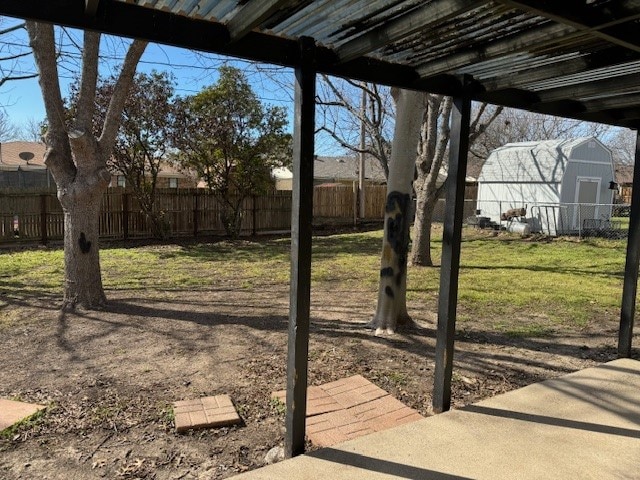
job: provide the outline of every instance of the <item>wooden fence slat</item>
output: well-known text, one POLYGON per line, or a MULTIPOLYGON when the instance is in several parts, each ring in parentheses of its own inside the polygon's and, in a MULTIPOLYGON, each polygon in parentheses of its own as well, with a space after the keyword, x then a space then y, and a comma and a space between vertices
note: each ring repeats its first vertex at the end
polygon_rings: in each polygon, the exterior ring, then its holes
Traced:
MULTIPOLYGON (((9 243, 29 241, 36 242, 44 238, 48 240, 59 240, 63 238, 64 214, 54 191, 0 193, 0 242, 9 243), (18 229, 17 238, 13 227, 18 229)), ((170 237, 192 236, 197 228, 197 234, 208 235, 225 234, 220 218, 221 202, 207 190, 197 189, 161 189, 157 193, 154 211, 161 216, 165 224, 166 234, 170 237)), ((111 188, 104 194, 99 221, 101 239, 152 238, 151 222, 142 211, 138 201, 131 191, 119 187, 111 188)), ((243 203, 244 211, 240 234, 249 235, 253 233, 284 231, 291 229, 291 191, 274 191, 268 194, 245 198, 243 203)), ((314 218, 319 222, 351 224, 354 218, 355 193, 349 185, 314 186, 314 218)), ((366 185, 366 220, 383 220, 386 185, 366 185)))

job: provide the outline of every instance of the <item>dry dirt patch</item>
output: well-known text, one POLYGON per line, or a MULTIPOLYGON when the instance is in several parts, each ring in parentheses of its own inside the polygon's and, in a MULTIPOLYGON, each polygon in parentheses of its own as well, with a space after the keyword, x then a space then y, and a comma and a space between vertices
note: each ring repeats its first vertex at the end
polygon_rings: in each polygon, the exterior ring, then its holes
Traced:
MULTIPOLYGON (((110 305, 105 311, 78 312, 62 316, 50 305, 36 303, 16 307, 11 324, 0 327, 2 342, 0 353, 0 397, 50 405, 45 415, 32 424, 16 430, 9 438, 0 438, 0 477, 8 479, 129 478, 162 479, 223 478, 261 466, 268 450, 283 443, 284 421, 281 405, 271 400, 271 392, 285 388, 288 289, 283 286, 258 289, 221 289, 143 293, 109 291, 110 305), (224 393, 230 395, 244 422, 239 426, 179 434, 174 433, 169 405, 176 400, 224 393)), ((422 304, 409 305, 420 328, 385 338, 375 337, 363 327, 373 311, 372 296, 363 296, 361 291, 317 290, 313 290, 309 383, 316 385, 352 375, 360 374, 424 416, 430 414, 434 346, 434 312, 422 304)), ((616 325, 611 324, 558 337, 514 338, 478 330, 466 330, 458 335, 453 387, 455 407, 531 383, 615 358, 616 325)))

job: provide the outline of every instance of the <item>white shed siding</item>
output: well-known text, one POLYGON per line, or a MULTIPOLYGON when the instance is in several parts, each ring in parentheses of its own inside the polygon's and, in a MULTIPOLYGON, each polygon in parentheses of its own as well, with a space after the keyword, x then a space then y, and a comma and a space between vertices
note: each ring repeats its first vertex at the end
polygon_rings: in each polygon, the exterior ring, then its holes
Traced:
POLYGON ((534 231, 541 229, 551 235, 566 233, 580 227, 583 218, 609 219, 612 208, 601 207, 582 208, 579 212, 574 205, 578 197, 577 189, 579 178, 592 179, 583 188, 584 192, 591 191, 590 197, 597 191, 597 202, 602 203, 611 203, 612 193, 608 188, 613 176, 611 152, 595 138, 588 137, 569 140, 555 140, 507 144, 491 153, 478 177, 478 207, 483 215, 499 223, 500 214, 512 208, 527 207, 527 217, 534 231))
POLYGON ((577 161, 572 160, 568 163, 566 173, 563 182, 560 200, 565 203, 572 203, 577 201, 576 193, 577 177, 596 178, 601 179, 600 186, 599 203, 611 203, 612 196, 612 192, 609 188, 609 182, 613 180, 613 169, 611 164, 577 161))
POLYGON ((573 160, 582 160, 602 163, 602 162, 611 164, 611 151, 595 138, 582 139, 580 143, 575 145, 572 149, 570 158, 573 160))
POLYGON ((481 171, 478 181, 501 182, 560 182, 563 176, 567 159, 565 155, 553 155, 548 152, 548 142, 540 142, 537 147, 535 143, 513 144, 508 144, 492 152, 481 171))

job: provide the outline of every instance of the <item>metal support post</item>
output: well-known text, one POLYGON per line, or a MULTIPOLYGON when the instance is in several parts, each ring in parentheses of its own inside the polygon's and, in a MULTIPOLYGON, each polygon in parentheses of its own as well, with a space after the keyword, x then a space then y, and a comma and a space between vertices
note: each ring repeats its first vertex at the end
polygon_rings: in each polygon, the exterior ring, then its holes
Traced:
POLYGON ((456 97, 453 101, 450 141, 449 164, 446 192, 446 208, 445 212, 441 264, 437 331, 435 372, 433 396, 433 407, 436 414, 449 410, 451 401, 451 380, 452 376, 458 283, 463 215, 465 182, 469 141, 469 133, 471 100, 466 97, 456 97))
POLYGON ((618 348, 618 356, 629 358, 631 354, 638 278, 640 255, 640 130, 636 136, 632 197, 631 199, 630 218, 627 242, 626 262, 625 267, 622 300, 618 348))
POLYGON ((307 385, 310 303, 312 230, 313 196, 314 137, 315 127, 315 89, 316 75, 314 63, 314 41, 310 38, 304 37, 300 39, 301 61, 295 72, 295 106, 294 119, 291 251, 290 312, 289 317, 287 373, 285 456, 292 457, 301 454, 304 449, 307 385))

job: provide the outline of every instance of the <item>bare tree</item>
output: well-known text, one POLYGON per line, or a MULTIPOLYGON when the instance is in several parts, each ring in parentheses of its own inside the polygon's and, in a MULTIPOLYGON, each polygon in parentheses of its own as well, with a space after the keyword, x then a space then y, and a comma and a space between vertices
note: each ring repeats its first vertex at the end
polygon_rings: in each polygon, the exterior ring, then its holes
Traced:
MULTIPOLYGON (((425 94, 424 103, 426 107, 422 124, 420 143, 416 166, 416 180, 414 184, 414 189, 416 193, 416 212, 414 224, 414 236, 409 262, 414 265, 433 266, 433 262, 431 254, 431 230, 433 214, 437 201, 446 186, 448 176, 443 166, 445 155, 447 151, 450 137, 449 123, 451 118, 452 98, 439 95, 425 94)), ((503 111, 503 107, 490 107, 485 103, 475 105, 473 119, 470 125, 469 145, 473 145, 497 119, 503 111)))
POLYGON ((19 136, 19 131, 15 125, 11 123, 7 113, 4 110, 0 109, 0 142, 5 142, 14 139, 19 136))
POLYGON ((407 255, 409 238, 410 208, 415 160, 424 108, 422 93, 408 90, 400 90, 395 93, 397 101, 398 118, 396 119, 391 154, 390 171, 387 186, 387 193, 377 309, 370 324, 375 330, 376 335, 395 332, 396 326, 413 322, 406 311, 406 285, 407 255))
POLYGON ((45 161, 56 182, 58 197, 64 211, 64 252, 65 274, 63 308, 72 308, 78 305, 87 308, 102 307, 106 301, 101 276, 98 245, 99 223, 99 212, 102 196, 110 181, 107 163, 114 145, 125 101, 139 60, 147 43, 137 40, 132 42, 126 54, 114 93, 111 99, 100 136, 96 138, 92 133, 92 122, 95 111, 95 99, 98 74, 98 58, 101 34, 89 31, 84 32, 81 80, 78 99, 78 108, 71 125, 67 125, 60 87, 53 25, 28 21, 26 25, 39 74, 39 79, 46 111, 48 127, 45 137, 46 146, 45 161))
POLYGON ((613 152, 613 157, 614 163, 624 165, 633 165, 635 160, 636 134, 634 131, 627 129, 619 128, 614 131, 607 140, 606 142, 613 152))
POLYGON ((318 131, 324 131, 345 150, 355 153, 364 153, 378 160, 388 179, 391 150, 390 139, 393 133, 393 119, 395 112, 395 107, 391 97, 389 88, 367 83, 333 78, 323 75, 319 90, 317 104, 320 110, 316 116, 319 122, 318 131), (364 148, 361 147, 360 137, 363 126, 365 135, 364 148), (360 100, 364 95, 366 108, 362 110, 360 100))
POLYGON ((479 136, 470 148, 470 153, 476 158, 484 161, 493 150, 511 142, 535 141, 561 139, 584 136, 602 137, 608 135, 611 127, 606 125, 575 120, 552 116, 538 114, 522 110, 506 108, 500 116, 500 120, 489 125, 483 134, 479 136))
POLYGON ((35 142, 43 142, 44 138, 44 134, 46 129, 46 120, 36 120, 35 118, 31 117, 24 123, 20 131, 20 136, 25 140, 35 142))
MULTIPOLYGON (((25 61, 32 54, 30 48, 15 39, 18 32, 24 31, 25 23, 21 21, 12 25, 4 26, 8 20, 5 18, 0 18, 0 27, 5 26, 0 29, 0 37, 2 40, 0 43, 0 88, 11 82, 37 77, 37 73, 29 70, 29 67, 25 61)), ((16 125, 12 123, 7 113, 1 109, 7 105, 0 105, 0 141, 6 141, 15 139, 20 136, 20 132, 16 125)))
MULTIPOLYGON (((401 90, 398 95, 397 113, 393 144, 385 216, 384 235, 377 309, 371 323, 377 334, 394 332, 397 326, 412 323, 406 307, 406 273, 409 236, 409 209, 414 171, 417 177, 413 188, 417 193, 417 208, 414 227, 414 239, 411 260, 413 264, 431 264, 430 239, 432 212, 438 196, 446 184, 446 172, 442 167, 450 136, 449 125, 452 107, 452 99, 444 96, 412 92, 401 90)), ((492 110, 487 115, 487 104, 477 106, 472 124, 470 138, 471 143, 500 115, 501 109, 492 110)))
MULTIPOLYGON (((27 45, 23 45, 19 42, 11 41, 6 41, 0 42, 0 88, 7 82, 28 79, 37 77, 37 73, 24 69, 27 68, 23 62, 25 58, 31 56, 31 51, 27 45)), ((0 29, 0 37, 5 38, 25 28, 25 22, 20 21, 19 23, 0 29)), ((1 20, 6 22, 6 19, 1 20)))

